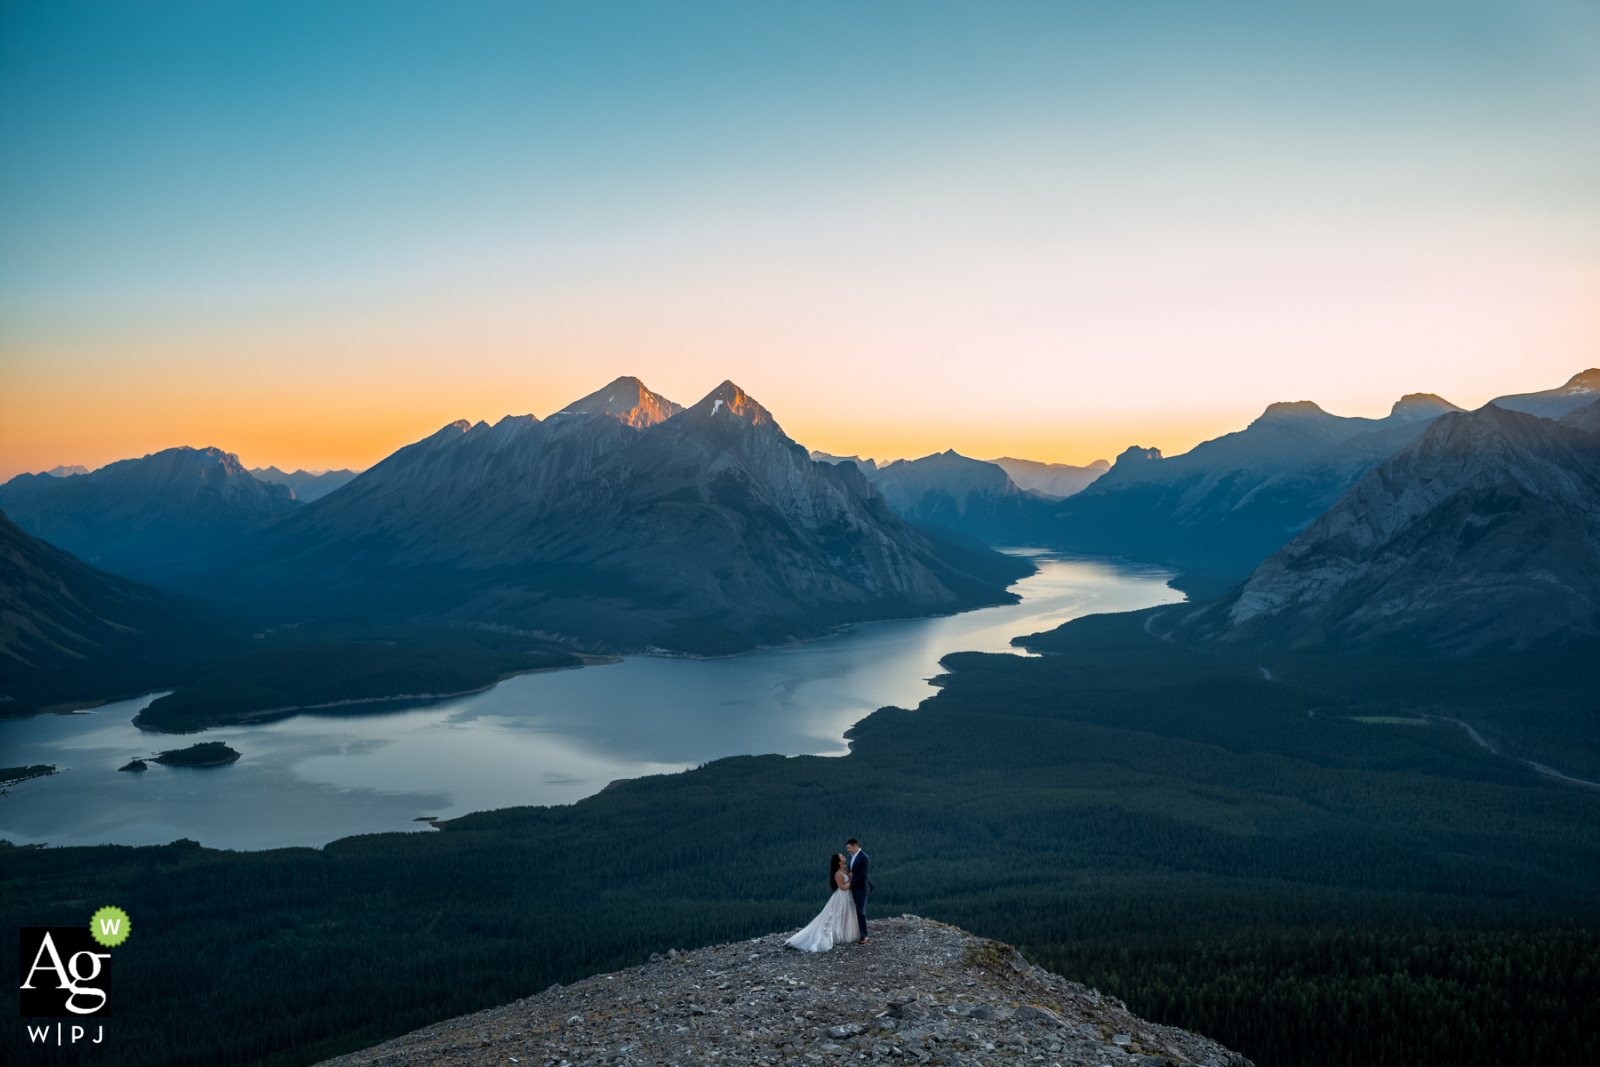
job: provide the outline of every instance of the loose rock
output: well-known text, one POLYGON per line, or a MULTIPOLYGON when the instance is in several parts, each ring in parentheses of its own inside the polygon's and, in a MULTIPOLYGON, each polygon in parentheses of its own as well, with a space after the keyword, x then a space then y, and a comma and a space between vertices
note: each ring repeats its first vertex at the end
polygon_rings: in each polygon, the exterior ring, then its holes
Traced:
POLYGON ((372 1048, 327 1061, 324 1067, 398 1067, 411 1064, 467 1065, 516 1064, 520 1067, 918 1067, 1122 1067, 1193 1064, 1209 1067, 1253 1067, 1248 1059, 1196 1034, 1138 1019, 1122 1002, 1030 965, 1012 947, 910 915, 872 922, 872 942, 816 954, 796 952, 783 945, 789 932, 686 952, 671 951, 640 967, 594 977, 468 1016, 447 1020, 372 1048))

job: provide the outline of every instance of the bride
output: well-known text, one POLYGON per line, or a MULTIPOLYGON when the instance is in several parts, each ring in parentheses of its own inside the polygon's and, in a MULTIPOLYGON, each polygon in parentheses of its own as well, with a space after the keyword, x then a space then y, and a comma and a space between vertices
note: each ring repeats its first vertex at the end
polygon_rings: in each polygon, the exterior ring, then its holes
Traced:
POLYGON ((859 939, 859 929, 852 895, 849 888, 850 880, 845 857, 836 853, 831 859, 829 881, 833 891, 826 906, 809 924, 787 940, 789 946, 805 951, 825 952, 835 944, 856 943, 859 939))

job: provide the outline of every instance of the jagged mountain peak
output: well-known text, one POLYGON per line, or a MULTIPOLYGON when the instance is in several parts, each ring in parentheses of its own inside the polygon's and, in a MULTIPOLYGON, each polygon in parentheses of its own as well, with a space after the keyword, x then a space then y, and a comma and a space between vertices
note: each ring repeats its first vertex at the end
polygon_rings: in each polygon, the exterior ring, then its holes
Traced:
POLYGON ((761 404, 729 379, 720 385, 687 411, 686 414, 702 418, 737 418, 753 426, 770 425, 781 434, 782 431, 771 414, 761 404))
POLYGON ((639 378, 623 375, 604 387, 567 405, 563 409, 548 416, 546 421, 559 421, 585 415, 608 415, 636 429, 642 429, 665 421, 683 410, 682 406, 648 389, 639 378))
POLYGON ((146 455, 138 460, 120 461, 96 472, 96 476, 106 477, 113 467, 126 470, 136 463, 146 478, 161 477, 171 480, 189 480, 197 475, 208 481, 219 477, 230 481, 238 479, 254 483, 254 477, 241 463, 238 456, 215 446, 197 448, 189 446, 178 446, 146 455))
POLYGON ((1137 463, 1150 460, 1159 460, 1163 458, 1161 450, 1153 447, 1147 448, 1140 446, 1131 446, 1119 455, 1114 463, 1121 466, 1124 462, 1131 463, 1137 463))
POLYGON ((1465 410, 1435 394, 1427 393, 1412 393, 1403 395, 1391 408, 1390 418, 1405 421, 1414 421, 1420 419, 1431 418, 1447 412, 1465 410))

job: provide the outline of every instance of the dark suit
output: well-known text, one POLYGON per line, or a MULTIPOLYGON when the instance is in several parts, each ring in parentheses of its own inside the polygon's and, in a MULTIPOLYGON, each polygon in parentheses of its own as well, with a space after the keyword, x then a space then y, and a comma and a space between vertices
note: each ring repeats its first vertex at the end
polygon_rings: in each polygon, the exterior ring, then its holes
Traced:
POLYGON ((850 860, 849 866, 850 880, 850 887, 858 920, 860 937, 864 939, 868 936, 865 912, 870 886, 868 878, 869 862, 867 854, 862 850, 858 850, 850 860))

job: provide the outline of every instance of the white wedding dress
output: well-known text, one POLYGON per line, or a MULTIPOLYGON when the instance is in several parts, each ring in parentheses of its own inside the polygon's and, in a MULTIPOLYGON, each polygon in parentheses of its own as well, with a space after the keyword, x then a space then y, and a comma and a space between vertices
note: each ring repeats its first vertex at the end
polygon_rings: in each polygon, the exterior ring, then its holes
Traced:
POLYGON ((787 945, 803 951, 820 952, 829 950, 835 944, 853 944, 860 940, 858 923, 852 893, 847 889, 836 889, 822 911, 806 926, 786 941, 787 945))

